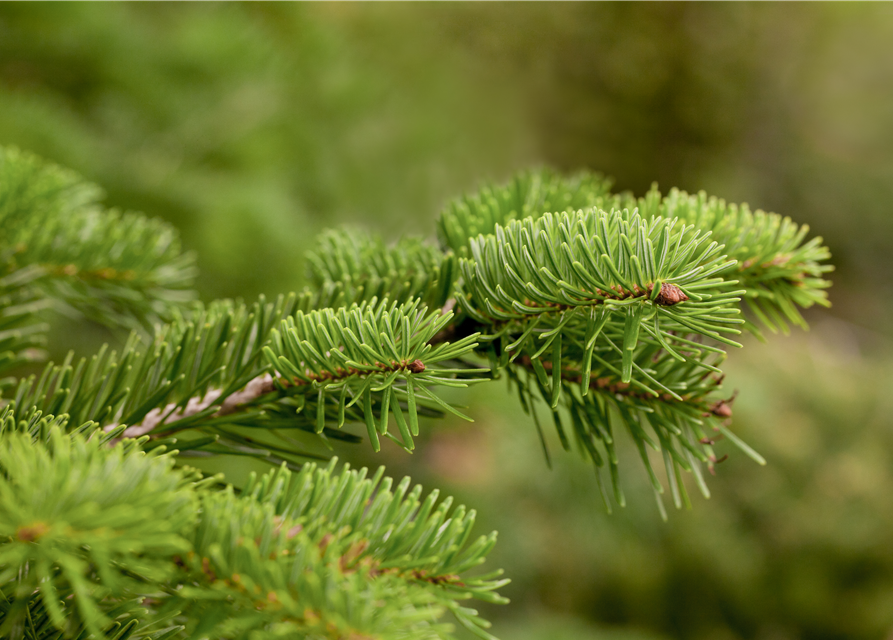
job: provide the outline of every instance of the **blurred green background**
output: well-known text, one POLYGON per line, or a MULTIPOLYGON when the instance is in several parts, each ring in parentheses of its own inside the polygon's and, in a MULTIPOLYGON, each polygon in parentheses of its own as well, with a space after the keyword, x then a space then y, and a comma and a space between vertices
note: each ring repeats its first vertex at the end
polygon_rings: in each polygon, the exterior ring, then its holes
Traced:
MULTIPOLYGON (((109 204, 166 218, 176 224, 199 257, 201 298, 274 294, 303 286, 303 254, 321 228, 351 221, 393 238, 400 233, 433 234, 433 219, 445 199, 533 164, 595 169, 615 177, 617 186, 641 194, 652 183, 708 192, 794 217, 827 239, 836 264, 831 310, 809 312, 812 332, 749 343, 729 359, 727 387, 741 392, 735 407, 735 428, 770 461, 763 469, 735 451, 711 482, 714 497, 662 522, 635 459, 622 467, 630 507, 608 517, 600 503, 590 469, 552 444, 555 469, 546 469, 534 427, 498 383, 466 395, 477 423, 433 422, 414 457, 390 448, 375 457, 363 446, 342 452, 355 464, 380 464, 456 495, 480 512, 480 529, 501 531, 494 563, 509 570, 511 606, 487 610, 502 640, 660 639, 877 639, 893 637, 893 275, 893 5, 889 4, 332 4, 1 4, 0 9, 0 143, 18 145, 76 170, 107 188, 109 204)), ((102 335, 94 328, 76 324, 54 346, 88 352, 102 335)))

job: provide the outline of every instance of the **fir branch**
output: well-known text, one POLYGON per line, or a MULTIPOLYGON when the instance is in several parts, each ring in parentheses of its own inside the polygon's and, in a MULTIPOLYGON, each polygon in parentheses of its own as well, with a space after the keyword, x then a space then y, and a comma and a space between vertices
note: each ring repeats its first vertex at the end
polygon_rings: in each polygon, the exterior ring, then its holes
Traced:
POLYGON ((197 589, 181 592, 193 602, 176 602, 192 619, 213 620, 218 629, 206 624, 203 633, 218 633, 222 629, 260 629, 276 623, 299 635, 318 633, 323 637, 346 637, 353 632, 379 638, 450 638, 449 628, 438 621, 448 611, 458 612, 462 622, 471 624, 485 637, 486 622, 456 603, 471 596, 491 602, 506 602, 494 592, 507 582, 489 577, 466 577, 467 571, 483 562, 496 539, 493 533, 468 544, 475 515, 460 506, 450 512, 451 498, 438 503, 436 490, 423 501, 419 485, 411 490, 408 477, 392 489, 393 483, 380 469, 371 480, 366 478, 366 470, 335 472, 334 460, 324 469, 308 464, 297 474, 284 469, 249 481, 240 498, 231 493, 205 496, 205 517, 195 533, 195 555, 184 561, 185 580, 228 594, 229 602, 223 611, 212 600, 203 602, 197 589))
POLYGON ((628 383, 632 378, 635 351, 640 340, 658 342, 684 361, 685 357, 669 345, 679 342, 676 331, 693 332, 727 344, 741 346, 722 335, 740 333, 733 325, 743 322, 737 318, 735 281, 725 281, 720 277, 735 265, 721 254, 722 247, 675 221, 657 220, 648 222, 636 214, 591 210, 574 213, 550 214, 497 226, 494 235, 480 236, 471 242, 471 259, 462 259, 459 306, 493 337, 512 340, 503 352, 533 350, 532 358, 559 356, 562 335, 585 333, 585 350, 590 352, 621 324, 621 380, 628 383))
POLYGON ((680 310, 703 309, 705 335, 713 337, 720 332, 738 333, 724 326, 729 321, 717 321, 710 317, 738 300, 739 291, 731 291, 735 281, 727 282, 718 277, 729 272, 736 263, 722 255, 722 246, 709 241, 709 234, 691 233, 694 228, 666 220, 646 221, 636 214, 589 210, 575 213, 550 214, 496 227, 494 234, 477 238, 471 241, 471 259, 461 260, 463 297, 458 298, 465 310, 480 322, 495 321, 515 320, 538 314, 560 312, 579 307, 603 305, 608 308, 629 308, 632 301, 651 303, 664 314, 678 321, 680 310))
MULTIPOLYGON (((251 306, 226 302, 196 308, 167 325, 160 326, 151 340, 134 332, 119 353, 104 347, 93 357, 75 362, 71 353, 61 365, 48 364, 41 375, 21 379, 9 398, 20 408, 34 407, 45 413, 69 414, 74 425, 91 420, 112 430, 121 423, 132 425, 127 435, 135 437, 164 426, 171 433, 188 428, 207 429, 200 437, 176 443, 182 452, 220 445, 235 452, 251 451, 277 462, 284 458, 269 450, 259 450, 238 436, 230 437, 226 428, 235 423, 217 424, 223 419, 215 415, 229 400, 228 409, 240 397, 248 403, 256 397, 245 398, 245 390, 257 387, 251 382, 265 373, 261 350, 273 326, 307 299, 290 296, 269 304, 262 298, 251 306)), ((247 422, 270 416, 260 407, 240 406, 247 422)), ((301 456, 301 448, 294 448, 294 455, 301 456)), ((287 426, 301 428, 291 420, 287 426)))
MULTIPOLYGON (((280 351, 282 337, 293 336, 292 327, 301 327, 321 354, 328 351, 315 325, 304 322, 309 318, 320 318, 318 311, 306 316, 301 309, 312 303, 314 295, 280 297, 274 304, 261 299, 251 306, 224 302, 196 309, 157 329, 151 342, 134 332, 119 354, 104 348, 92 358, 74 362, 72 354, 60 365, 49 364, 41 375, 20 380, 9 397, 17 406, 54 414, 68 414, 75 425, 91 420, 110 429, 126 424, 125 438, 149 434, 157 443, 186 430, 195 437, 176 440, 176 447, 183 453, 228 452, 262 456, 275 463, 302 457, 318 457, 291 439, 277 442, 262 435, 269 430, 298 429, 324 437, 356 441, 356 437, 338 430, 346 422, 377 423, 372 442, 377 447, 380 436, 392 437, 382 416, 392 413, 399 427, 402 446, 412 448, 412 436, 418 435, 417 415, 452 409, 429 390, 432 385, 464 386, 469 382, 453 380, 456 371, 451 362, 473 349, 474 337, 430 347, 426 343, 451 317, 437 312, 427 313, 418 301, 397 308, 394 304, 373 302, 337 312, 343 317, 366 314, 361 323, 371 321, 377 326, 375 342, 395 345, 406 357, 388 371, 387 358, 366 359, 372 343, 363 346, 355 364, 345 365, 359 372, 338 376, 338 366, 332 364, 325 379, 295 378, 293 368, 303 360, 289 361, 290 353, 280 351), (271 361, 286 369, 288 378, 272 377, 271 361), (236 426, 250 426, 257 435, 249 437, 234 430, 236 426), (264 350, 274 354, 270 363, 263 358, 264 350)), ((349 323, 342 328, 365 337, 367 327, 349 323)), ((327 325, 332 334, 342 337, 346 334, 327 325)))
POLYGON ((455 257, 450 253, 444 254, 437 247, 417 238, 402 238, 389 247, 376 235, 354 229, 341 229, 324 231, 317 240, 316 247, 307 254, 309 277, 313 289, 318 290, 335 283, 346 291, 343 303, 321 305, 335 308, 376 298, 387 299, 401 303, 417 298, 430 307, 443 307, 450 295, 457 275, 455 257))
POLYGON ((596 173, 582 172, 566 177, 545 168, 518 173, 508 184, 500 185, 485 183, 477 192, 451 201, 440 215, 437 222, 437 233, 441 244, 461 256, 466 255, 469 241, 481 234, 492 234, 497 225, 506 226, 509 222, 530 217, 538 217, 546 212, 573 211, 595 207, 608 208, 612 181, 596 173))
MULTIPOLYGON (((625 500, 620 486, 616 442, 618 432, 626 431, 636 446, 651 481, 662 515, 666 517, 661 499, 664 489, 645 450, 649 448, 662 454, 673 502, 678 507, 690 504, 680 477, 683 471, 693 473, 701 493, 710 497, 700 468, 705 464, 711 473, 719 459, 713 448, 714 443, 731 433, 725 428, 732 415, 732 398, 720 396, 723 376, 698 368, 695 362, 680 363, 661 350, 652 348, 640 354, 639 363, 667 392, 655 395, 642 387, 621 382, 613 369, 603 358, 586 385, 579 369, 562 369, 561 374, 565 391, 550 411, 562 446, 566 450, 575 449, 595 465, 597 479, 608 510, 612 501, 623 507, 625 500), (608 491, 599 471, 608 469, 612 492, 608 491)), ((539 428, 536 406, 542 401, 549 405, 555 395, 549 383, 550 375, 539 375, 528 358, 519 358, 508 371, 510 380, 517 388, 522 407, 532 416, 539 428)), ((766 464, 761 456, 735 437, 733 443, 760 464, 766 464)), ((719 365, 724 354, 716 354, 712 363, 719 365)), ((551 367, 543 366, 543 371, 551 374, 551 367)), ((566 354, 564 359, 573 360, 574 354, 566 354)))
MULTIPOLYGON (((636 209, 646 219, 663 218, 669 220, 676 218, 703 233, 711 232, 713 240, 724 246, 727 256, 738 261, 738 271, 735 276, 745 293, 745 304, 755 317, 770 330, 787 332, 789 323, 802 327, 806 324, 797 308, 807 308, 815 304, 828 305, 826 290, 831 285, 823 276, 834 268, 825 263, 831 256, 819 237, 806 241, 809 226, 796 224, 786 217, 761 211, 751 212, 747 205, 730 204, 701 192, 693 196, 675 188, 663 198, 655 185, 644 197, 634 198, 628 193, 609 194, 610 182, 598 174, 582 173, 569 178, 560 177, 547 170, 520 174, 503 186, 486 185, 477 193, 452 202, 438 219, 438 234, 443 244, 464 256, 469 242, 479 234, 492 234, 497 226, 527 217, 537 218, 548 212, 554 213, 590 208, 610 210, 636 209)), ((748 324, 749 329, 756 330, 756 325, 748 324)))
POLYGON ((191 298, 190 288, 195 274, 193 255, 182 253, 177 232, 165 223, 138 215, 106 210, 100 205, 101 191, 72 173, 12 148, 0 148, 0 224, 5 229, 0 248, 0 278, 25 271, 34 275, 27 284, 39 293, 75 308, 93 318, 112 325, 148 324, 169 315, 171 308, 191 298))
MULTIPOLYGON (((35 317, 47 306, 45 301, 32 290, 23 285, 37 277, 35 270, 23 270, 0 279, 0 375, 13 370, 21 364, 41 359, 46 341, 45 332, 47 328, 45 323, 35 321, 35 317)), ((0 390, 15 383, 13 378, 0 378, 0 390)))
POLYGON ((493 574, 476 577, 467 573, 483 562, 495 543, 495 533, 470 540, 475 514, 461 506, 451 510, 452 498, 439 502, 436 490, 423 500, 421 486, 411 489, 408 477, 396 485, 379 470, 370 480, 366 470, 337 472, 335 459, 324 470, 308 464, 298 474, 283 468, 251 480, 239 496, 231 489, 211 492, 209 481, 173 467, 173 456, 139 450, 145 439, 110 443, 119 432, 105 435, 88 425, 64 435, 65 417, 18 421, 8 406, 0 416, 0 605, 0 634, 39 624, 20 635, 35 639, 81 628, 101 638, 146 637, 153 625, 167 629, 155 634, 171 638, 238 637, 249 632, 287 632, 296 637, 452 638, 450 627, 441 620, 448 611, 485 638, 488 623, 457 602, 469 598, 505 603, 494 591, 507 583, 493 574))
MULTIPOLYGON (((681 402, 691 404, 701 411, 724 417, 731 417, 729 405, 722 401, 709 401, 707 396, 716 389, 709 387, 689 388, 688 384, 680 385, 662 380, 662 384, 669 389, 684 386, 687 392, 682 394, 669 392, 659 393, 622 381, 610 370, 596 371, 589 370, 588 389, 616 396, 671 403, 681 402), (602 372, 606 375, 597 375, 602 372)), ((583 385, 584 381, 584 372, 581 368, 567 367, 560 370, 561 381, 583 385)), ((535 373, 534 360, 528 355, 523 355, 512 363, 535 373)), ((699 372, 700 378, 710 378, 719 384, 722 380, 721 375, 699 372)), ((551 374, 553 367, 552 362, 546 360, 542 365, 547 374, 551 374)), ((651 359, 661 359, 669 356, 658 352, 651 359)), ((655 372, 654 367, 649 367, 650 371, 655 372)))
POLYGON ((622 504, 616 440, 626 430, 638 450, 661 506, 663 489, 648 449, 661 455, 675 506, 689 504, 681 472, 691 472, 706 496, 702 466, 713 472, 716 440, 725 436, 759 462, 763 460, 728 430, 732 399, 721 395, 723 344, 734 345, 741 296, 769 328, 803 322, 796 308, 825 303, 827 249, 787 218, 673 190, 666 198, 654 189, 642 199, 610 194, 608 181, 588 173, 566 178, 541 170, 452 203, 437 221, 443 250, 411 238, 392 245, 351 231, 326 232, 309 258, 312 287, 303 293, 248 305, 230 302, 180 308, 192 269, 172 230, 160 223, 101 209, 98 190, 71 174, 13 150, 0 151, 0 218, 6 234, 0 250, 0 370, 20 363, 41 345, 34 307, 49 294, 111 323, 171 315, 150 339, 135 332, 118 353, 105 348, 90 359, 68 359, 16 384, 0 408, 0 633, 41 640, 67 635, 122 640, 287 635, 300 638, 451 638, 446 613, 481 638, 490 638, 485 621, 460 600, 500 602, 498 574, 474 574, 495 542, 495 533, 470 542, 475 513, 401 482, 346 469, 289 466, 315 456, 287 434, 296 428, 320 439, 360 440, 340 428, 347 422, 364 422, 375 450, 384 436, 412 451, 420 415, 463 414, 433 392, 435 386, 464 387, 481 379, 469 357, 488 357, 492 378, 504 371, 539 429, 536 405, 546 402, 564 449, 576 449, 593 464, 605 501, 622 504), (173 444, 180 456, 237 453, 284 465, 237 493, 174 464, 173 444))
POLYGON ((64 217, 94 205, 102 198, 102 190, 97 186, 84 181, 74 172, 46 162, 29 153, 23 152, 14 147, 0 147, 0 174, 4 178, 0 183, 0 220, 10 239, 31 229, 35 218, 40 220, 64 217))
POLYGON ((435 623, 445 613, 427 590, 414 587, 392 576, 376 576, 363 566, 346 566, 342 560, 350 551, 352 544, 336 536, 312 537, 292 520, 279 517, 270 504, 237 497, 231 490, 203 495, 203 519, 193 534, 193 552, 179 560, 181 571, 177 581, 183 584, 165 604, 182 612, 187 623, 186 637, 241 637, 275 631, 295 638, 399 638, 403 637, 446 638, 447 628, 435 623))
POLYGON ((324 411, 328 398, 332 398, 337 407, 340 427, 347 407, 362 401, 369 437, 375 450, 379 450, 379 436, 389 436, 409 451, 414 447, 412 437, 418 435, 417 394, 462 417, 461 413, 448 405, 429 389, 435 385, 464 387, 474 379, 453 380, 454 367, 434 367, 440 363, 449 363, 469 353, 477 346, 475 333, 452 343, 443 342, 434 347, 430 343, 452 319, 452 313, 430 312, 417 300, 402 304, 373 301, 347 309, 315 311, 284 320, 279 330, 272 330, 272 344, 264 349, 267 360, 285 380, 284 386, 295 388, 308 387, 317 394, 317 432, 322 432, 326 424, 324 411), (389 409, 393 414, 402 439, 396 440, 388 431, 389 409), (382 392, 378 423, 372 407, 373 395, 382 392), (408 416, 403 416, 402 403, 408 416))
MULTIPOLYGON (((111 448, 103 438, 63 435, 58 421, 45 432, 45 438, 36 440, 26 430, 6 428, 0 439, 0 568, 0 587, 8 604, 0 626, 0 635, 6 636, 24 625, 33 595, 38 593, 49 620, 56 629, 81 627, 101 638, 122 605, 137 606, 134 596, 154 589, 146 585, 161 583, 174 574, 173 556, 189 549, 181 531, 192 526, 197 509, 188 474, 173 471, 174 458, 141 451, 138 441, 126 441, 111 448), (65 593, 74 595, 70 604, 60 602, 65 593)), ((8 408, 0 420, 7 425, 13 417, 8 408)))
POLYGON ((787 332, 789 323, 805 328, 806 324, 797 308, 808 308, 815 304, 829 306, 826 289, 831 285, 823 276, 834 268, 824 263, 831 257, 819 236, 806 241, 809 230, 808 225, 798 225, 789 218, 759 210, 752 212, 746 204, 736 205, 715 197, 708 197, 703 191, 692 195, 674 188, 664 198, 655 186, 647 195, 639 200, 639 210, 643 216, 676 218, 713 234, 714 239, 724 244, 726 253, 739 262, 737 278, 745 291, 744 300, 749 310, 770 330, 787 332))

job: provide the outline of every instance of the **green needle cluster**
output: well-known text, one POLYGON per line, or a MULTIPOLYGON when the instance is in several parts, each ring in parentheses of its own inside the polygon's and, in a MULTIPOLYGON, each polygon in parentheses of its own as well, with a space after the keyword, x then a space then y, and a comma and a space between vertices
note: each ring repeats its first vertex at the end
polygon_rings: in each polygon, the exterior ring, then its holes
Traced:
POLYGON ((800 309, 827 304, 828 248, 789 218, 674 190, 664 196, 655 188, 641 198, 611 192, 611 181, 587 172, 568 177, 546 170, 524 172, 505 185, 488 185, 448 204, 437 220, 437 241, 405 237, 392 244, 352 228, 325 232, 308 256, 309 287, 273 300, 192 302, 193 257, 181 252, 176 231, 164 223, 103 208, 100 191, 73 174, 15 149, 0 149, 0 526, 0 637, 35 639, 173 640, 211 638, 450 639, 457 624, 488 640, 489 625, 467 601, 502 603, 500 572, 482 568, 496 535, 473 536, 474 512, 402 481, 332 462, 316 466, 334 440, 357 443, 367 439, 376 452, 387 439, 411 453, 427 420, 450 414, 469 420, 447 390, 504 377, 535 424, 551 465, 537 410, 549 413, 562 446, 592 463, 605 504, 624 505, 618 450, 627 437, 638 451, 663 514, 665 490, 678 508, 689 504, 683 471, 709 496, 704 475, 720 460, 717 439, 726 438, 759 463, 765 462, 731 430, 732 398, 723 393, 721 365, 742 332, 805 326, 800 309), (38 374, 22 375, 20 365, 42 359, 49 310, 60 306, 133 331, 123 345, 48 363, 38 374), (186 466, 190 458, 237 454, 267 461, 275 468, 238 489, 186 466), (356 435, 349 425, 366 425, 366 436, 356 435), (663 460, 665 483, 652 462, 663 460))

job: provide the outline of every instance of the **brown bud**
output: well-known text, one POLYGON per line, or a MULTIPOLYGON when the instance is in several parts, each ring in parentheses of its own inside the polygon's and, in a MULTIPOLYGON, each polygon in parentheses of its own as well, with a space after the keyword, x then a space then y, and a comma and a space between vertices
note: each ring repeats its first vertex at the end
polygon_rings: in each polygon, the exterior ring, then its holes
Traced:
POLYGON ((424 372, 426 368, 424 363, 421 360, 417 359, 412 362, 406 365, 406 368, 412 373, 419 373, 424 372))
POLYGON ((26 542, 31 542, 35 541, 47 533, 49 529, 44 523, 39 522, 32 525, 19 527, 16 532, 16 537, 19 541, 26 542))
POLYGON ((201 567, 202 573, 204 573, 212 582, 217 580, 216 574, 211 566, 209 558, 204 557, 206 558, 202 558, 201 567))
POLYGON ((687 296, 678 286, 671 284, 663 283, 659 293, 655 300, 656 303, 662 306, 671 306, 684 301, 689 300, 687 296))
POLYGON ((732 415, 732 404, 735 400, 737 396, 737 391, 735 391, 731 397, 723 400, 720 400, 710 406, 709 409, 711 414, 720 418, 730 418, 732 415))
POLYGON ((711 407, 711 413, 716 416, 722 418, 728 418, 732 416, 732 408, 724 401, 719 401, 711 407))

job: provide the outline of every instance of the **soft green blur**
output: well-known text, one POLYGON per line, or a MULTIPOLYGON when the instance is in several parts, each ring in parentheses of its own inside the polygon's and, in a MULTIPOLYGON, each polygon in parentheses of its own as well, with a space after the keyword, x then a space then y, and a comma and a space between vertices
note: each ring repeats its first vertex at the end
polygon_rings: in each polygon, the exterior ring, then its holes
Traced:
MULTIPOLYGON (((547 470, 534 426, 498 382, 464 396, 477 423, 431 422, 415 456, 390 447, 377 456, 361 446, 339 452, 354 464, 387 464, 392 474, 409 473, 429 487, 440 487, 480 511, 480 529, 501 531, 494 562, 509 571, 511 605, 488 611, 502 640, 807 639, 884 639, 893 633, 893 275, 893 4, 367 4, 5 4, 0 5, 0 144, 16 144, 77 170, 108 189, 108 203, 173 220, 199 257, 201 297, 273 295, 303 285, 303 254, 321 228, 350 221, 393 237, 401 233, 433 234, 433 218, 446 198, 531 164, 548 163, 567 170, 588 167, 615 176, 619 188, 642 193, 652 182, 715 194, 786 214, 824 236, 834 255, 832 310, 808 313, 813 331, 748 344, 729 358, 727 388, 739 390, 734 427, 770 461, 763 469, 735 451, 710 482, 714 497, 662 522, 633 454, 622 468, 629 508, 606 516, 590 469, 551 440, 554 470, 547 470)), ((78 324, 53 346, 88 352, 103 334, 78 324)), ((230 473, 236 482, 247 470, 234 466, 230 473)))

